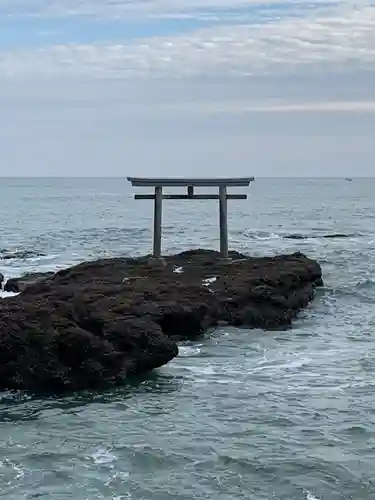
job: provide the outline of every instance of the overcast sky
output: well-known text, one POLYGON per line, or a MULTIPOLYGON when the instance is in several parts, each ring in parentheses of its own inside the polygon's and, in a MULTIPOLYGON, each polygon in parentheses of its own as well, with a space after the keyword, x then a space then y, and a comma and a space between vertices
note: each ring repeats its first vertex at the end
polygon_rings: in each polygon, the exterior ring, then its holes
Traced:
POLYGON ((274 176, 373 176, 375 172, 375 1, 275 0, 0 0, 0 176, 237 175, 274 176))

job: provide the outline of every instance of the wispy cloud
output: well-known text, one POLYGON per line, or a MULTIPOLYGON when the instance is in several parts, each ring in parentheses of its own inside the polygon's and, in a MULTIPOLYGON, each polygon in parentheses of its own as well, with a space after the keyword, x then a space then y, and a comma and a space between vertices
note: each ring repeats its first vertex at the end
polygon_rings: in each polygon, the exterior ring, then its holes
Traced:
MULTIPOLYGON (((233 12, 237 9, 250 9, 265 6, 271 11, 280 8, 286 10, 291 7, 303 6, 304 2, 300 0, 181 0, 177 2, 173 0, 66 0, 0 0, 0 12, 12 16, 60 16, 85 16, 118 17, 132 15, 160 15, 167 16, 182 15, 191 17, 211 15, 215 12, 219 15, 228 10, 233 12)), ((306 5, 311 7, 320 6, 329 6, 339 4, 347 4, 349 0, 314 0, 306 5)))
POLYGON ((7 75, 23 74, 35 71, 38 75, 68 73, 99 76, 110 75, 114 77, 139 76, 178 77, 204 75, 255 75, 279 72, 342 70, 375 69, 375 7, 368 6, 360 8, 343 8, 314 17, 281 20, 271 23, 236 26, 222 26, 211 29, 200 29, 183 35, 151 37, 129 43, 81 44, 63 44, 31 50, 9 50, 0 54, 0 73, 7 75))

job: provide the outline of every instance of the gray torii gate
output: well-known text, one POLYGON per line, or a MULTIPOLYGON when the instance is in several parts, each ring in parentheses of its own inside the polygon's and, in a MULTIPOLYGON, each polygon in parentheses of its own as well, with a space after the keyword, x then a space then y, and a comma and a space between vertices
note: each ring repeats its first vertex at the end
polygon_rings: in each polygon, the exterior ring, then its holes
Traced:
POLYGON ((154 194, 135 194, 134 198, 137 200, 154 200, 154 221, 153 244, 153 256, 156 260, 161 258, 162 213, 162 199, 187 200, 219 200, 220 247, 220 254, 223 259, 228 259, 228 233, 227 210, 227 199, 247 199, 247 194, 227 194, 227 187, 248 187, 253 180, 254 182, 254 177, 238 178, 150 178, 128 177, 128 181, 135 187, 154 187, 154 194), (194 194, 194 187, 218 187, 220 193, 216 194, 194 194), (187 194, 163 194, 163 187, 187 187, 187 194))

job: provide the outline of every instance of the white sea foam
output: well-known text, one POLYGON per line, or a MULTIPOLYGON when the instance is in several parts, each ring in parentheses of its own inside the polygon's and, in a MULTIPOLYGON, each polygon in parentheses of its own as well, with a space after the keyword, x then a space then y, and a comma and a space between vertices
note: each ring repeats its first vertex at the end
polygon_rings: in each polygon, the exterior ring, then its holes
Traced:
POLYGON ((24 477, 25 473, 24 469, 19 465, 15 463, 8 459, 3 459, 5 460, 0 461, 0 468, 11 468, 14 473, 14 479, 18 480, 24 477))
POLYGON ((319 500, 319 498, 315 497, 312 493, 307 491, 306 494, 306 500, 319 500))
POLYGON ((252 230, 248 229, 244 231, 244 235, 248 238, 254 239, 257 240, 267 240, 282 239, 281 235, 271 232, 256 230, 252 230))
POLYGON ((173 272, 179 274, 183 273, 184 271, 183 272, 183 267, 179 266, 181 267, 176 267, 173 272))
POLYGON ((208 365, 204 366, 197 366, 185 367, 185 369, 196 375, 214 375, 216 372, 212 365, 208 365))
POLYGON ((203 286, 205 286, 209 288, 209 284, 210 285, 216 281, 217 279, 217 277, 209 277, 211 278, 207 278, 202 281, 203 286))
POLYGON ((186 357, 199 356, 201 352, 201 347, 197 345, 198 346, 179 346, 179 356, 182 357, 186 357))
POLYGON ((94 463, 98 465, 106 465, 110 467, 113 467, 113 462, 117 461, 117 456, 110 451, 110 450, 102 448, 100 448, 92 454, 91 457, 94 463))
MULTIPOLYGON (((105 483, 106 486, 111 486, 113 483, 118 482, 123 482, 127 480, 130 474, 129 473, 129 472, 116 471, 112 476, 108 478, 108 479, 105 483)), ((118 498, 126 498, 124 497, 115 497, 118 498)), ((131 497, 126 497, 129 498, 131 497)))
POLYGON ((0 298, 8 298, 13 297, 18 295, 19 293, 3 291, 0 291, 0 298))
POLYGON ((306 357, 287 359, 284 362, 280 359, 269 359, 265 356, 253 366, 250 371, 254 373, 265 371, 271 374, 275 375, 281 372, 286 376, 285 372, 297 370, 310 364, 312 360, 310 358, 306 357))
POLYGON ((47 255, 37 256, 28 258, 27 260, 32 263, 37 262, 50 261, 59 258, 59 254, 49 254, 47 255))

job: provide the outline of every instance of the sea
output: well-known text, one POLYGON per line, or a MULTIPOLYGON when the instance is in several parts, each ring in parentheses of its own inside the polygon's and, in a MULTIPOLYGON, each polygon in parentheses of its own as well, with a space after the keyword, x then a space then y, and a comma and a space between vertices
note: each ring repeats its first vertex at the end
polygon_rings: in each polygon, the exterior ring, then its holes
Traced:
MULTIPOLYGON (((228 201, 230 247, 252 256, 301 251, 321 262, 325 283, 310 306, 297 317, 292 330, 271 332, 222 327, 193 342, 181 342, 179 356, 163 367, 127 385, 110 390, 41 397, 20 392, 0 392, 0 497, 10 500, 36 499, 111 500, 375 500, 375 178, 266 178, 257 178, 250 187, 233 190, 248 194, 248 199, 228 201)), ((8 279, 29 272, 57 270, 85 260, 116 256, 136 256, 151 252, 153 201, 133 200, 134 191, 125 178, 1 179, 0 183, 0 270, 8 279)), ((168 254, 192 248, 218 248, 218 207, 216 201, 167 201, 163 208, 163 253, 168 254)), ((2 292, 3 300, 12 300, 2 292)))

